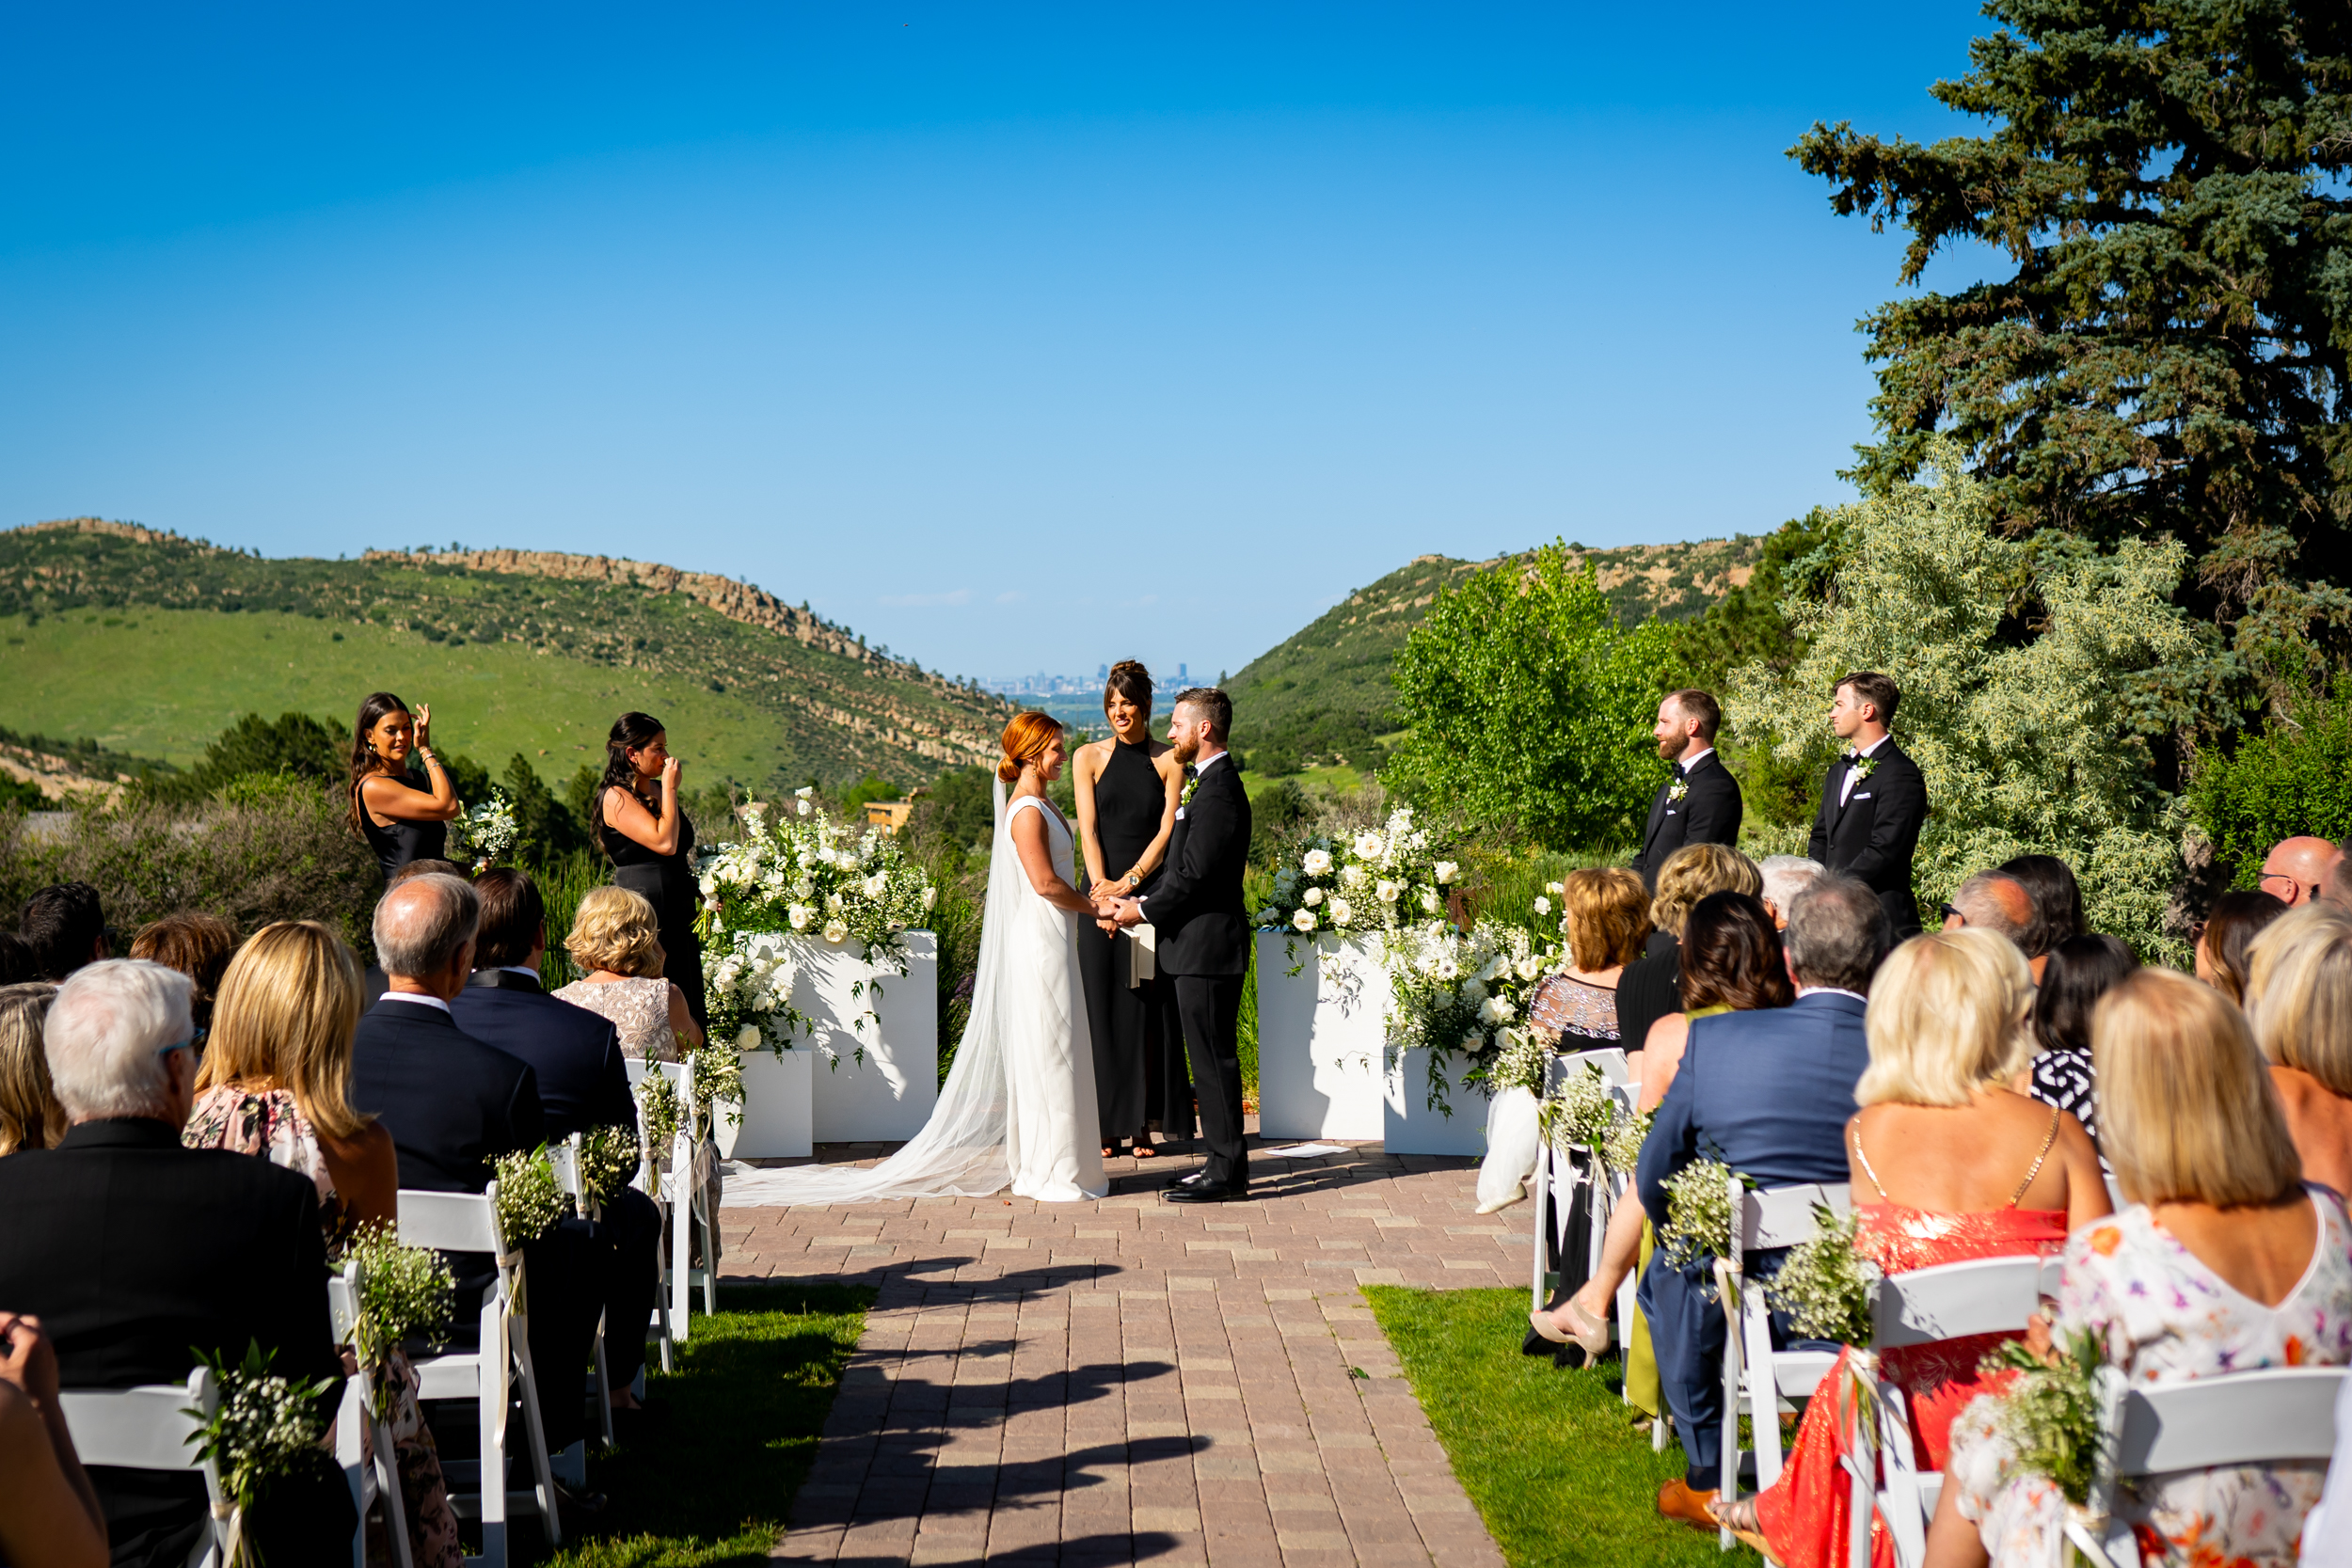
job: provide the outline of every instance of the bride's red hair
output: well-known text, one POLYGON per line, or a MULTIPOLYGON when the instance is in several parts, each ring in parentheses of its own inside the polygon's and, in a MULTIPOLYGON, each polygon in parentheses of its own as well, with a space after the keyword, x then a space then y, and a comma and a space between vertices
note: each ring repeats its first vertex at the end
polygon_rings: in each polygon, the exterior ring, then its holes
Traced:
POLYGON ((1027 711, 1014 716, 1003 732, 1000 744, 1005 754, 996 770, 998 779, 1008 784, 1017 782, 1024 765, 1041 755, 1064 730, 1061 722, 1042 712, 1027 711))

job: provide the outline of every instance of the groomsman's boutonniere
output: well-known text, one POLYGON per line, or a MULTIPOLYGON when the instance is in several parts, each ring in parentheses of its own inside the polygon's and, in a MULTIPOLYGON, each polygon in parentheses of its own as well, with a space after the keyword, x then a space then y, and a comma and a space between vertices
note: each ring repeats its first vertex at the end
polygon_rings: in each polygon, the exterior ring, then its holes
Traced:
POLYGON ((1180 807, 1187 807, 1198 787, 1199 779, 1197 775, 1187 776, 1180 795, 1180 807))
POLYGON ((1867 781, 1874 771, 1878 761, 1873 755, 1858 754, 1851 765, 1850 773, 1852 781, 1857 784, 1867 781))
POLYGON ((1689 791, 1687 780, 1677 776, 1668 788, 1667 797, 1670 802, 1678 802, 1685 799, 1689 791))

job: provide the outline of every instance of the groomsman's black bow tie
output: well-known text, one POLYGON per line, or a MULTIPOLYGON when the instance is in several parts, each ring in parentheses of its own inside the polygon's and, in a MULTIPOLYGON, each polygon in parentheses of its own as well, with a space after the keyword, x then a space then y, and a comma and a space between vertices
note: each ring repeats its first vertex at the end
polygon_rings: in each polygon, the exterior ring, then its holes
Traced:
POLYGON ((1186 764, 1184 768, 1184 776, 1188 779, 1197 779, 1200 773, 1198 764, 1186 764))
POLYGON ((1687 778, 1689 769, 1688 765, 1678 762, 1675 766, 1675 771, 1677 778, 1687 778))

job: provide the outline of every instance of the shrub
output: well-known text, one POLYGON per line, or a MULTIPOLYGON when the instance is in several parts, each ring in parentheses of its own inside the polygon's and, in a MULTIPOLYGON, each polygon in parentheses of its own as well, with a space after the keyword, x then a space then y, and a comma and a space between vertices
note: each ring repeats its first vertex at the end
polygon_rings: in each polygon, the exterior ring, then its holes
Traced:
POLYGON ((189 805, 134 800, 112 811, 88 805, 73 812, 60 832, 30 835, 23 814, 0 810, 0 909, 14 911, 39 887, 66 880, 87 880, 98 888, 110 924, 123 933, 168 913, 192 911, 219 915, 247 933, 272 921, 316 918, 339 929, 363 955, 371 951, 368 925, 383 883, 372 852, 348 833, 338 801, 312 784, 276 774, 230 781, 215 799, 189 805))
POLYGON ((2306 833, 2339 841, 2352 834, 2352 677, 2340 681, 2332 698, 2309 698, 2228 757, 2210 751, 2200 759, 2190 791, 2191 813, 2215 846, 2216 859, 2232 873, 2234 886, 2252 888, 2268 849, 2282 839, 2306 833))

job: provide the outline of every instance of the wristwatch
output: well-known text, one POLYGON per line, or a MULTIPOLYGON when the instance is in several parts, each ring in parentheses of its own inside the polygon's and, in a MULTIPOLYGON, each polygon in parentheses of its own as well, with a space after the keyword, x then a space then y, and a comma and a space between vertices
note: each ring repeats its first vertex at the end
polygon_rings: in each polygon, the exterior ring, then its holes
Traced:
POLYGON ((1128 892, 1132 893, 1139 886, 1140 879, 1138 874, 1131 870, 1122 880, 1124 886, 1128 892))

